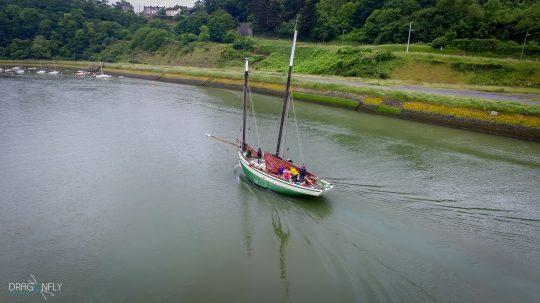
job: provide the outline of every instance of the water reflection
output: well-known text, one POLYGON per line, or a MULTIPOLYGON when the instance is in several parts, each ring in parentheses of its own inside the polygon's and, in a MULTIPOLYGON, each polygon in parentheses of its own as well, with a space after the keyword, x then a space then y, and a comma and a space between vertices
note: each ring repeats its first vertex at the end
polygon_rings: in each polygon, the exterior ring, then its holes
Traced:
MULTIPOLYGON (((240 204, 242 216, 242 222, 244 233, 244 246, 248 257, 251 257, 256 248, 254 246, 254 232, 253 217, 260 211, 271 215, 271 221, 273 233, 279 244, 279 274, 280 282, 283 286, 283 301, 289 300, 289 290, 290 284, 287 272, 287 248, 294 230, 290 226, 291 222, 307 219, 311 222, 319 223, 332 212, 330 199, 327 197, 291 197, 275 193, 271 191, 258 186, 249 181, 241 172, 238 166, 234 170, 238 175, 241 199, 240 204)), ((269 221, 262 221, 257 224, 265 224, 269 221)), ((305 235, 298 235, 298 237, 305 237, 305 235)), ((262 230, 268 230, 266 227, 262 230)))
POLYGON ((275 236, 279 239, 279 249, 280 271, 280 277, 281 281, 284 286, 284 300, 288 299, 289 289, 289 281, 287 280, 286 261, 286 249, 288 241, 290 236, 290 232, 287 223, 283 224, 277 208, 273 206, 272 217, 272 224, 275 236))
POLYGON ((251 223, 251 216, 252 216, 250 204, 251 203, 246 195, 242 195, 242 202, 241 206, 242 210, 242 216, 244 231, 244 235, 245 239, 244 244, 246 251, 247 256, 251 258, 252 252, 252 241, 253 235, 251 223))

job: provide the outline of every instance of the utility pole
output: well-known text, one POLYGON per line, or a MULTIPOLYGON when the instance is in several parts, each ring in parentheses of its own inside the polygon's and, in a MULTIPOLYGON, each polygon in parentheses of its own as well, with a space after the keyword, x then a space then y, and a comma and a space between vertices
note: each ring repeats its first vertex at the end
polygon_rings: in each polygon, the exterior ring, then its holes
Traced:
POLYGON ((379 49, 378 54, 379 61, 378 68, 378 72, 377 85, 380 85, 379 81, 381 77, 381 54, 379 49))
POLYGON ((346 31, 347 30, 342 30, 342 47, 344 43, 344 35, 346 31))
POLYGON ((408 35, 407 46, 406 51, 408 54, 409 50, 409 47, 411 34, 412 28, 412 22, 410 22, 409 30, 408 35))
POLYGON ((524 50, 524 48, 526 44, 527 38, 529 35, 529 30, 527 30, 524 40, 521 52, 520 59, 521 61, 523 56, 524 50))

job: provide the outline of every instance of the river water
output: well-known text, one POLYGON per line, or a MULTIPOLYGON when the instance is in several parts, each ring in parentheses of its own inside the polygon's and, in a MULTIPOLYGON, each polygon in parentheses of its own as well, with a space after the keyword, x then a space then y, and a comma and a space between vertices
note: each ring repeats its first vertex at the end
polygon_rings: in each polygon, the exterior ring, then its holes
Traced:
MULTIPOLYGON (((305 163, 310 170, 333 182, 337 187, 322 198, 301 199, 279 195, 253 185, 240 176, 235 148, 205 137, 205 132, 231 139, 239 137, 241 92, 122 78, 106 80, 22 76, 0 78, 0 302, 43 302, 40 292, 10 291, 9 283, 26 282, 32 274, 38 281, 62 283, 61 289, 48 296, 47 302, 481 302, 536 302, 540 296, 540 144, 296 102, 295 106, 305 163)), ((282 104, 278 98, 253 95, 261 145, 270 150, 275 149, 276 117, 282 104)), ((296 128, 291 119, 288 135, 289 156, 301 163, 296 128)), ((258 145, 254 122, 250 119, 250 143, 258 145)))

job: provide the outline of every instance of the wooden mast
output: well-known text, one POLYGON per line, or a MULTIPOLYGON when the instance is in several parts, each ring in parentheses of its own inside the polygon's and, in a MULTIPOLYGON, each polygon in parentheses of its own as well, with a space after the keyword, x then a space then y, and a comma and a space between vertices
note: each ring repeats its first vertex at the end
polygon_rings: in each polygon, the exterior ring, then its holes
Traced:
POLYGON ((295 28, 292 49, 290 58, 290 62, 288 71, 287 82, 285 91, 285 95, 282 112, 280 126, 278 135, 278 139, 276 151, 276 156, 280 158, 281 149, 281 145, 283 140, 283 136, 284 126, 286 122, 287 115, 290 96, 290 87, 292 70, 294 58, 297 35, 297 32, 295 28))
POLYGON ((247 146, 246 141, 246 133, 247 111, 247 101, 248 79, 248 58, 245 58, 245 71, 244 76, 243 97, 243 109, 242 116, 243 120, 242 129, 242 139, 241 143, 242 151, 245 151, 247 146))

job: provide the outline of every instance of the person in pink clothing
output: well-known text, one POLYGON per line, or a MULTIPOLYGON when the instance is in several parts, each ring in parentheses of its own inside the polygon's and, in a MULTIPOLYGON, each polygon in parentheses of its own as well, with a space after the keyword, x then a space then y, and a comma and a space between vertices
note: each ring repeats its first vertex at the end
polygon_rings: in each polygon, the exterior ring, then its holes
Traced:
POLYGON ((288 169, 284 169, 283 174, 285 180, 289 181, 290 177, 290 170, 288 169))

